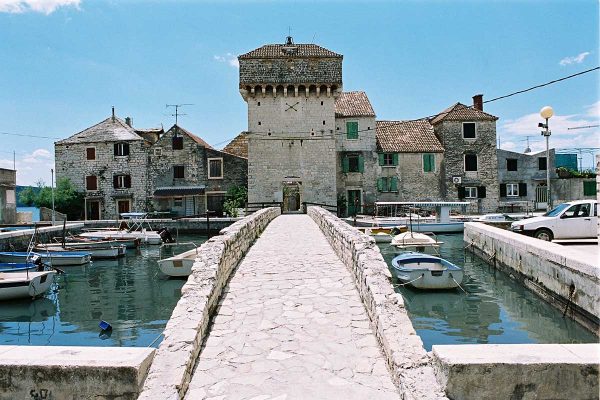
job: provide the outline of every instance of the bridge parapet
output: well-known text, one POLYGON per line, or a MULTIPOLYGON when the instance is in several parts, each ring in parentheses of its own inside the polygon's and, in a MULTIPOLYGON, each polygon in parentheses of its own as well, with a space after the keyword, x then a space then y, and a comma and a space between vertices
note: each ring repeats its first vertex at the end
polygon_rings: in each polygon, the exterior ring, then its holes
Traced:
POLYGON ((164 339, 157 351, 139 399, 182 399, 189 384, 193 369, 207 331, 210 320, 218 305, 224 288, 236 266, 256 239, 271 221, 280 214, 280 208, 273 207, 260 210, 222 230, 219 235, 212 238, 201 246, 191 274, 183 288, 181 298, 177 304, 164 331, 164 339))
POLYGON ((308 214, 319 226, 340 259, 351 272, 363 303, 366 309, 376 336, 381 347, 394 381, 400 392, 402 399, 447 399, 443 391, 436 379, 430 359, 412 325, 405 308, 402 296, 394 291, 390 281, 391 275, 383 258, 373 239, 357 230, 327 211, 319 207, 308 207, 308 214))

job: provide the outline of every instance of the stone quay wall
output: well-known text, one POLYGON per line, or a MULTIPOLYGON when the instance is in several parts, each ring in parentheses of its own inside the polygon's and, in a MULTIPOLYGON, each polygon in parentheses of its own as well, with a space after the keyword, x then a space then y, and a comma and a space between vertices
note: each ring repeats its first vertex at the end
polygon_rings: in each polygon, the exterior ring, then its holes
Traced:
POLYGON ((154 400, 183 398, 188 387, 195 363, 208 332, 209 323, 218 306, 223 291, 237 265, 255 240, 272 220, 280 214, 280 208, 268 208, 260 210, 222 230, 220 235, 212 238, 201 246, 190 276, 181 290, 182 294, 164 331, 164 338, 156 354, 139 399, 154 400))
POLYGON ((0 346, 0 400, 30 399, 35 400, 41 399, 54 400, 60 399, 69 400, 134 400, 138 396, 155 351, 149 348, 113 347, 45 346, 0 346))
POLYGON ((379 343, 395 383, 401 394, 401 399, 410 400, 415 399, 446 399, 443 390, 437 382, 430 359, 413 327, 406 310, 402 296, 394 291, 391 282, 391 275, 385 262, 373 239, 363 234, 322 208, 316 207, 308 207, 308 214, 317 223, 338 256, 351 272, 379 343))
MULTIPOLYGON (((13 231, 0 232, 0 251, 22 251, 26 250, 33 234, 35 233, 35 229, 25 229, 13 231)), ((45 243, 51 242, 54 237, 62 236, 63 226, 62 224, 58 225, 39 227, 37 230, 37 234, 38 242, 45 243)), ((67 235, 74 232, 78 232, 83 228, 84 224, 82 223, 67 223, 65 227, 67 235)))
POLYGON ((585 257, 579 252, 555 243, 551 243, 479 223, 465 223, 464 240, 467 246, 489 262, 508 272, 541 297, 561 310, 568 309, 568 315, 598 335, 600 318, 600 270, 594 257, 585 257))

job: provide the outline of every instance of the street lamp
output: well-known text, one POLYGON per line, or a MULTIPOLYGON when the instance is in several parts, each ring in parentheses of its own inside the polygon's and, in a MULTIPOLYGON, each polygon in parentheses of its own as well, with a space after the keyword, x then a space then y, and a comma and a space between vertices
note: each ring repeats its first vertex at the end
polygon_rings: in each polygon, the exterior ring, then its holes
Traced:
POLYGON ((546 160, 547 200, 547 211, 550 211, 552 208, 551 196, 550 185, 550 167, 549 144, 549 138, 551 134, 548 124, 549 119, 553 116, 554 113, 552 107, 548 106, 544 106, 540 111, 541 117, 545 119, 545 123, 539 123, 538 126, 545 129, 540 133, 546 138, 546 160))

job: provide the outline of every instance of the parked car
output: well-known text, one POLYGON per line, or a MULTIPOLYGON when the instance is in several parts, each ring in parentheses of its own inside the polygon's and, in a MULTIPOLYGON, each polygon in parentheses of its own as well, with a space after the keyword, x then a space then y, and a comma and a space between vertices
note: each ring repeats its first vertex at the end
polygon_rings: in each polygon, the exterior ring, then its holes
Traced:
POLYGON ((542 240, 551 241, 555 239, 569 239, 596 238, 598 234, 598 224, 597 215, 598 202, 594 200, 579 200, 560 204, 553 209, 542 216, 516 221, 511 224, 511 230, 520 233, 537 238, 542 240))

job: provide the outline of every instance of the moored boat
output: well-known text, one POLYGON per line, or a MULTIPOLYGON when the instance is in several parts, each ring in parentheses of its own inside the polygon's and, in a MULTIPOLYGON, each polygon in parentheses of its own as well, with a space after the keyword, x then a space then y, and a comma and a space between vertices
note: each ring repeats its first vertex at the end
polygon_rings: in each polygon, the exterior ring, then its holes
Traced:
POLYGON ((186 243, 164 244, 161 248, 161 255, 162 253, 162 249, 167 246, 172 246, 188 244, 192 244, 194 248, 185 252, 176 255, 168 258, 158 260, 159 267, 162 273, 169 276, 176 277, 188 276, 191 274, 191 270, 197 256, 199 247, 198 247, 193 243, 190 242, 186 243))
POLYGON ((30 259, 32 255, 39 255, 44 263, 49 263, 53 266, 58 266, 81 265, 90 262, 92 253, 79 251, 52 251, 54 252, 39 253, 17 252, 0 252, 0 262, 25 262, 30 259))
POLYGON ((34 250, 40 253, 44 256, 48 253, 58 253, 68 251, 73 251, 89 253, 91 255, 91 259, 112 259, 125 256, 126 252, 126 247, 123 245, 107 245, 100 247, 73 246, 70 244, 66 244, 65 247, 58 243, 56 244, 40 244, 35 247, 34 250))
POLYGON ((392 261, 392 266, 398 279, 406 285, 410 285, 419 289, 450 289, 459 287, 463 279, 464 275, 462 268, 442 258, 415 252, 408 252, 396 256, 392 261))
POLYGON ((49 289, 53 282, 56 271, 26 271, 24 272, 12 272, 10 273, 0 272, 0 300, 7 300, 21 298, 34 298, 43 295, 49 289))
POLYGON ((408 231, 396 235, 391 242, 392 247, 393 245, 396 249, 403 252, 408 251, 414 251, 433 254, 439 254, 439 247, 443 242, 438 241, 434 234, 432 233, 427 234, 418 232, 408 231))
POLYGON ((134 249, 139 247, 141 243, 141 239, 137 238, 124 238, 126 239, 107 237, 108 238, 96 239, 78 235, 66 238, 66 244, 74 243, 78 243, 82 245, 85 243, 91 246, 100 246, 108 242, 113 245, 125 245, 129 249, 134 249))
POLYGON ((109 230, 84 232, 79 235, 80 236, 87 239, 97 239, 120 240, 132 240, 139 239, 143 243, 155 245, 162 244, 163 241, 159 233, 143 229, 140 231, 128 231, 124 230, 114 231, 109 230))
POLYGON ((33 271, 38 270, 39 266, 29 262, 28 263, 22 262, 0 262, 0 273, 4 272, 8 272, 10 273, 14 272, 33 271))
POLYGON ((395 235, 399 233, 406 232, 408 228, 404 225, 399 226, 389 227, 382 227, 378 226, 374 227, 358 227, 357 229, 366 234, 374 238, 376 243, 390 243, 395 235))

